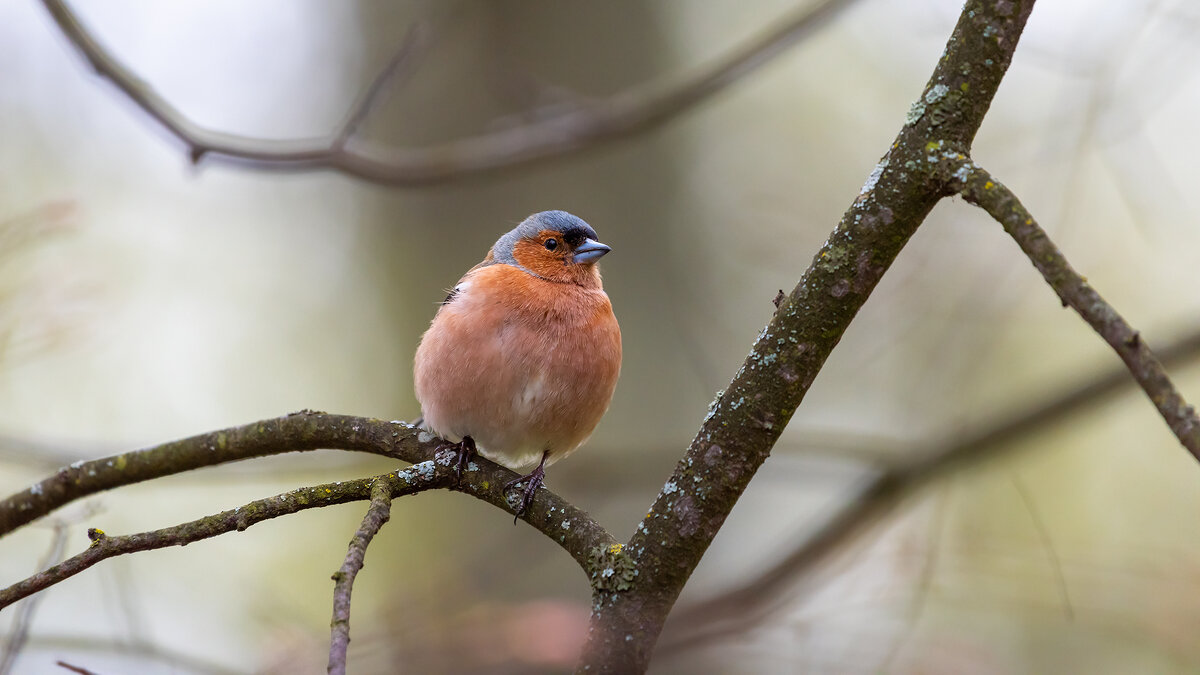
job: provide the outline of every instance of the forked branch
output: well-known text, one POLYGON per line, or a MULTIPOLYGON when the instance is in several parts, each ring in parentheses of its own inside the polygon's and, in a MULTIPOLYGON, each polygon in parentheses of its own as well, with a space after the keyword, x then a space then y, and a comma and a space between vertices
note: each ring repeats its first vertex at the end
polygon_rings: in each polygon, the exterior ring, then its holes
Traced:
MULTIPOLYGON (((663 624, 687 580, 821 370, 824 363, 889 266, 938 200, 959 193, 1000 220, 1064 302, 1072 307, 1116 350, 1181 442, 1200 460, 1200 422, 1139 336, 1071 267, 1015 197, 970 160, 970 147, 1009 64, 1034 0, 968 0, 941 59, 899 134, 792 292, 777 301, 777 310, 726 391, 720 393, 682 460, 627 544, 621 545, 588 516, 547 491, 523 517, 564 547, 588 573, 594 589, 593 615, 580 669, 595 673, 644 672, 663 624)), ((189 145, 195 157, 210 153, 264 168, 332 168, 381 183, 403 185, 442 180, 528 163, 650 128, 732 82, 848 3, 830 0, 706 70, 673 85, 643 87, 524 126, 430 148, 367 156, 354 150, 353 134, 378 97, 373 88, 334 141, 281 149, 197 129, 97 45, 61 0, 42 0, 63 29, 97 69, 189 145)), ((435 442, 404 424, 308 413, 237 428, 72 467, 0 503, 0 535, 83 495, 192 468, 292 450, 326 447, 372 452, 419 463, 408 472, 432 470, 435 481, 447 475, 435 442)), ((913 486, 953 466, 948 457, 922 458, 881 476, 861 497, 859 511, 846 513, 838 526, 853 529, 913 486)), ((348 608, 350 585, 370 539, 386 517, 388 497, 379 478, 359 481, 355 499, 374 499, 348 554, 337 592, 348 608)), ((516 474, 479 459, 457 488, 512 512, 501 486, 516 474)), ((345 645, 337 624, 349 618, 335 609, 330 665, 344 664, 345 645)), ((134 545, 98 534, 94 547, 134 545)))
POLYGON ((1033 0, 968 0, 930 80, 906 122, 873 173, 792 291, 777 304, 777 310, 725 391, 720 393, 682 460, 624 550, 625 563, 638 571, 629 587, 598 588, 580 671, 611 673, 644 672, 658 635, 682 588, 733 507, 767 456, 837 343, 896 257, 946 190, 928 159, 931 139, 942 138, 969 149, 1007 68, 1033 6, 1033 0))
MULTIPOLYGON (((675 611, 658 653, 673 654, 729 636, 740 634, 770 615, 784 600, 796 597, 787 591, 803 583, 812 586, 816 570, 828 568, 827 561, 897 507, 907 497, 945 477, 948 470, 995 460, 1010 450, 1021 447, 1020 440, 1033 436, 1135 383, 1123 365, 1097 374, 1075 387, 976 429, 943 439, 915 443, 911 452, 897 451, 896 456, 913 457, 867 480, 854 497, 806 539, 794 542, 792 549, 760 574, 727 591, 675 611)), ((1200 330, 1193 330, 1156 351, 1165 367, 1178 366, 1200 359, 1200 330)))
MULTIPOLYGON (((142 450, 72 465, 16 494, 0 501, 0 537, 77 499, 114 488, 198 468, 257 457, 323 448, 369 452, 416 464, 434 460, 439 471, 454 460, 449 450, 439 451, 445 443, 428 433, 403 423, 307 411, 167 443, 142 450)), ((550 490, 543 488, 532 506, 520 518, 556 542, 574 558, 590 578, 594 570, 594 551, 614 545, 617 541, 589 515, 550 490)), ((502 486, 519 475, 482 457, 477 457, 462 474, 462 479, 449 487, 487 502, 511 514, 515 510, 502 486)), ((343 482, 339 490, 319 494, 305 491, 322 490, 330 486, 302 489, 296 498, 334 503, 368 499, 371 478, 358 482, 343 482)))
POLYGON ((371 496, 372 486, 379 485, 387 489, 392 498, 450 484, 454 477, 453 471, 439 466, 432 460, 412 466, 406 470, 379 477, 338 482, 303 488, 255 501, 237 508, 175 526, 131 535, 113 536, 94 528, 87 531, 92 544, 81 553, 0 591, 0 609, 82 572, 102 561, 119 555, 184 545, 230 532, 243 530, 262 521, 305 510, 366 499, 371 496))
POLYGON ((117 89, 187 147, 193 162, 208 156, 258 170, 291 171, 333 169, 371 182, 393 186, 412 186, 456 179, 531 164, 653 129, 728 87, 822 27, 853 4, 855 0, 823 0, 794 11, 756 37, 735 48, 709 66, 667 81, 642 84, 594 103, 583 104, 535 122, 423 148, 368 149, 353 141, 359 127, 374 108, 381 85, 408 72, 425 40, 423 27, 410 32, 403 46, 350 113, 345 124, 332 139, 305 139, 273 141, 213 131, 195 124, 109 52, 82 23, 64 0, 41 0, 66 38, 85 58, 98 75, 111 81, 117 89))

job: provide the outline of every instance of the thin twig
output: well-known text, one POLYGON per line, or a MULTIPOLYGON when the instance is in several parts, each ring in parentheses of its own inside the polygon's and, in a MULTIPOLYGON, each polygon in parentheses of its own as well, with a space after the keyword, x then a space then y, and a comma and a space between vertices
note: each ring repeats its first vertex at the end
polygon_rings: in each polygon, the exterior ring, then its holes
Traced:
POLYGON ((357 134, 364 121, 370 116, 384 91, 394 87, 414 72, 420 55, 428 45, 428 26, 422 22, 416 22, 409 30, 400 47, 390 61, 375 77, 352 110, 342 128, 331 144, 331 151, 336 153, 343 152, 349 140, 357 134))
POLYGON ((1141 335, 1074 270, 1064 256, 1013 193, 981 167, 965 157, 948 158, 947 169, 953 184, 967 201, 983 209, 1001 224, 1014 239, 1066 306, 1070 306, 1113 348, 1184 447, 1200 462, 1200 421, 1194 408, 1182 397, 1141 335))
POLYGON ((381 527, 389 520, 392 498, 392 490, 388 477, 376 480, 371 490, 371 503, 361 525, 352 538, 348 552, 342 565, 332 577, 335 582, 333 597, 333 613, 331 623, 331 643, 327 672, 331 675, 345 675, 347 652, 350 639, 349 624, 352 588, 358 572, 363 567, 367 548, 381 527))
POLYGON ((60 667, 78 674, 79 675, 98 675, 100 674, 86 668, 70 664, 64 661, 60 660, 56 661, 56 665, 60 667))
MULTIPOLYGON (((39 596, 22 603, 14 620, 13 626, 0 658, 0 675, 9 675, 29 636, 29 630, 37 608, 44 596, 39 596)), ((55 523, 52 542, 49 550, 38 564, 38 570, 43 569, 61 560, 65 546, 68 527, 67 523, 60 521, 55 523)))
POLYGON ((89 446, 96 451, 90 452, 76 448, 69 447, 65 444, 34 438, 27 438, 6 434, 0 434, 0 459, 21 466, 49 470, 107 452, 112 450, 101 450, 102 446, 97 444, 89 446))
POLYGON ((378 482, 390 485, 394 497, 453 484, 454 473, 447 469, 449 462, 443 465, 431 460, 394 473, 378 477, 339 482, 297 489, 283 494, 255 501, 241 507, 179 525, 131 535, 109 536, 101 530, 89 529, 88 535, 92 542, 87 550, 5 589, 0 591, 0 609, 82 572, 101 561, 119 555, 187 544, 234 531, 242 531, 259 522, 308 509, 368 499, 372 494, 372 486, 378 482))
POLYGON ((819 566, 894 509, 904 495, 912 490, 913 485, 899 478, 899 473, 890 471, 873 475, 857 488, 848 505, 837 511, 787 555, 746 583, 723 593, 680 609, 672 614, 671 621, 656 654, 664 658, 714 641, 722 637, 739 634, 768 616, 782 603, 792 598, 783 592, 792 586, 798 576, 814 573, 819 566))
MULTIPOLYGON (((384 150, 368 153, 345 148, 341 131, 332 139, 304 139, 273 141, 218 132, 195 124, 106 50, 87 29, 63 0, 42 0, 45 7, 70 43, 77 49, 98 75, 111 81, 116 88, 186 146, 193 161, 205 156, 260 170, 286 171, 332 169, 375 183, 393 186, 411 186, 455 179, 505 169, 576 152, 608 140, 630 136, 657 127, 732 84, 785 51, 790 46, 821 29, 852 4, 855 0, 824 0, 789 14, 758 36, 733 49, 711 65, 672 80, 638 85, 592 104, 571 108, 557 115, 523 125, 427 147, 384 150)), ((372 105, 357 106, 365 118, 372 105)), ((368 93, 362 100, 368 102, 375 97, 368 93)))
MULTIPOLYGON (((960 449, 974 447, 993 448, 1003 446, 1032 435, 1062 422, 1066 416, 1082 411, 1136 383, 1123 366, 1114 366, 1071 389, 1054 395, 1000 421, 986 425, 973 432, 960 433, 939 443, 934 444, 929 456, 948 456, 960 454, 960 449)), ((1157 350, 1164 367, 1178 367, 1196 360, 1200 355, 1200 330, 1192 330, 1157 350)))
POLYGON ((30 637, 28 644, 31 649, 83 652, 100 654, 107 658, 116 655, 122 655, 138 659, 137 663, 155 662, 164 668, 196 675, 244 675, 246 671, 206 660, 202 657, 173 650, 153 643, 147 640, 134 642, 116 641, 106 637, 58 634, 50 634, 40 631, 30 637))
POLYGON ((922 561, 917 576, 908 610, 908 618, 900 633, 890 646, 888 652, 876 670, 882 673, 893 672, 894 663, 911 639, 928 606, 933 587, 946 519, 950 490, 950 486, 943 486, 934 497, 933 513, 923 537, 925 546, 922 561))
POLYGON ((1012 478, 1013 484, 1021 498, 1031 518, 1047 556, 1050 567, 1055 576, 1063 604, 1065 616, 1068 621, 1073 621, 1075 615, 1062 565, 1047 528, 1028 489, 1018 475, 1014 474, 1012 478))

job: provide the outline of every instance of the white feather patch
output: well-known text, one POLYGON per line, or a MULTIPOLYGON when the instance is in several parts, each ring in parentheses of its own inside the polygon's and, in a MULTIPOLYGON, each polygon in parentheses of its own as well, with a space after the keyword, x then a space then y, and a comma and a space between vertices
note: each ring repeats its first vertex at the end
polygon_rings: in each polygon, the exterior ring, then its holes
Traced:
POLYGON ((545 377, 544 373, 538 373, 521 388, 514 398, 513 402, 514 410, 519 417, 527 418, 534 412, 544 398, 546 387, 545 377))

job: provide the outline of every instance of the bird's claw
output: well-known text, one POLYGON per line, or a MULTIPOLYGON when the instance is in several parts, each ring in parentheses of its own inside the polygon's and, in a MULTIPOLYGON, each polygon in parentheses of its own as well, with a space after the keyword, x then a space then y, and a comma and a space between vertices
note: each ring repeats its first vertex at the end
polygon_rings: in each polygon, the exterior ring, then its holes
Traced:
POLYGON ((456 478, 455 485, 461 483, 463 471, 477 454, 475 442, 470 436, 464 436, 461 441, 448 447, 456 451, 455 472, 456 478))
POLYGON ((532 504, 536 491, 543 485, 545 472, 543 462, 529 474, 520 477, 505 484, 503 489, 506 494, 516 486, 524 483, 521 500, 514 514, 514 523, 532 504))

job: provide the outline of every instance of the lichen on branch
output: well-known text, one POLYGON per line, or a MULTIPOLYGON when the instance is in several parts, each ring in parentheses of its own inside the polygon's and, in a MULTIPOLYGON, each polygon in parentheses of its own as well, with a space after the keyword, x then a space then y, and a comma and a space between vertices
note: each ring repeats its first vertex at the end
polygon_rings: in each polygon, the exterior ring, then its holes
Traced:
MULTIPOLYGON (((156 478, 235 461, 299 451, 337 449, 372 453, 423 466, 432 460, 440 472, 455 461, 442 439, 405 423, 309 411, 300 412, 69 466, 24 490, 0 501, 0 537, 73 501, 99 492, 156 478)), ((618 542, 588 514, 550 490, 543 488, 532 506, 520 517, 568 552, 586 572, 592 548, 612 545, 618 542)), ((477 456, 463 474, 462 480, 441 487, 467 493, 512 514, 514 509, 502 487, 519 475, 486 459, 477 456)), ((311 487, 295 491, 298 500, 315 500, 311 487)), ((356 495, 343 501, 367 499, 367 484, 361 484, 356 495)), ((349 489, 344 481, 341 489, 349 489)))

